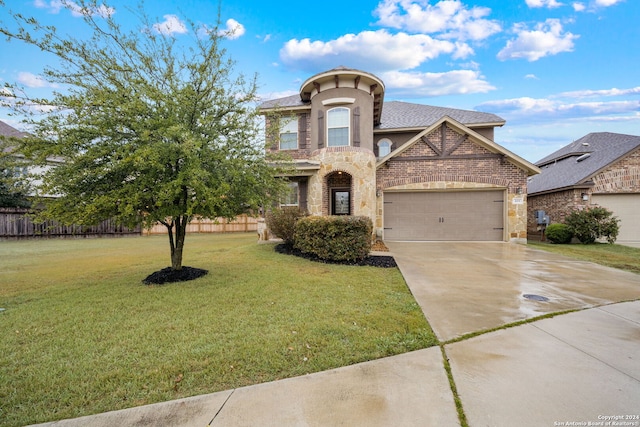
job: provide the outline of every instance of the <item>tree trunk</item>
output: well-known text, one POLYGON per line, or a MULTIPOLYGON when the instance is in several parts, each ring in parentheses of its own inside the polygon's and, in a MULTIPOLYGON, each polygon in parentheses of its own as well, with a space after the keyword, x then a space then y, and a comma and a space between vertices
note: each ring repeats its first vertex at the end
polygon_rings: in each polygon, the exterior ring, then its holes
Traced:
POLYGON ((186 229, 189 222, 189 217, 180 216, 178 217, 174 217, 171 222, 165 224, 167 228, 171 251, 171 268, 174 270, 182 270, 182 265, 183 251, 186 234, 186 229))

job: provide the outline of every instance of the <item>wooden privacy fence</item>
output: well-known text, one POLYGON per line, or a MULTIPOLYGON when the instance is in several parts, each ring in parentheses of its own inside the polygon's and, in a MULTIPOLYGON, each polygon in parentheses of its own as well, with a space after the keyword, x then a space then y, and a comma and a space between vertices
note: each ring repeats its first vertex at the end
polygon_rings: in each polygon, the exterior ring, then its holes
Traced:
POLYGON ((106 220, 95 226, 63 225, 55 221, 47 221, 43 223, 34 223, 30 215, 27 215, 31 212, 27 209, 11 208, 0 208, 0 238, 21 238, 44 237, 98 237, 117 236, 140 235, 141 231, 140 226, 132 229, 116 224, 113 220, 106 220))
MULTIPOLYGON (((256 232, 257 228, 258 218, 244 214, 237 216, 234 220, 229 221, 224 218, 211 219, 205 218, 194 218, 187 227, 187 233, 218 233, 241 232, 256 232)), ((142 235, 166 234, 167 230, 165 226, 161 224, 156 224, 153 228, 149 229, 143 230, 142 235)))
MULTIPOLYGON (((29 209, 11 208, 0 208, 0 239, 12 238, 51 237, 98 237, 166 234, 167 230, 163 225, 157 224, 149 230, 143 230, 140 226, 132 229, 116 224, 114 220, 106 220, 95 226, 62 225, 54 221, 48 221, 44 223, 33 223, 29 209)), ((203 218, 194 218, 187 227, 187 233, 218 233, 241 232, 256 232, 258 218, 243 214, 231 221, 221 218, 215 220, 203 218)))

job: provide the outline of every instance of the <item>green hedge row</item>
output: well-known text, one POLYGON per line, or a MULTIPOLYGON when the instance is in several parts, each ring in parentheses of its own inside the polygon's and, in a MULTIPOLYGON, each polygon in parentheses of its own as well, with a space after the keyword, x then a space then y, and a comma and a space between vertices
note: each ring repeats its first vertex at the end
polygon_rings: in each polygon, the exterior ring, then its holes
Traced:
POLYGON ((313 254, 321 259, 335 261, 360 261, 367 257, 371 251, 373 226, 370 218, 359 216, 330 216, 324 217, 311 216, 298 219, 296 223, 295 230, 294 247, 303 252, 313 254))

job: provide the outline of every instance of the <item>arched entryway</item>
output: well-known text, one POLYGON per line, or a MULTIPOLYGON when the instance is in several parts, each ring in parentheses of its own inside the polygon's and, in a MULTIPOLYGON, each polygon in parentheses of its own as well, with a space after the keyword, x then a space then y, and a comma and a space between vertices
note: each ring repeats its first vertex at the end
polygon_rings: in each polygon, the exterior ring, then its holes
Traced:
POLYGON ((353 191, 352 184, 352 177, 350 174, 343 171, 338 171, 327 175, 324 182, 326 182, 324 196, 326 203, 324 204, 325 208, 325 213, 331 215, 351 215, 353 211, 353 199, 352 195, 353 191))

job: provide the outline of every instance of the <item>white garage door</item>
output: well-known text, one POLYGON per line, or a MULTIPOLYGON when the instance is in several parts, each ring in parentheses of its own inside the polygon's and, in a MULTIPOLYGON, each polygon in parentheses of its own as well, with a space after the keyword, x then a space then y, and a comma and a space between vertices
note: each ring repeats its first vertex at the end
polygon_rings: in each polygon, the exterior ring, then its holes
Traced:
POLYGON ((384 192, 384 240, 431 241, 504 241, 504 191, 457 191, 455 192, 384 192))
POLYGON ((620 219, 620 229, 617 242, 640 242, 640 194, 602 194, 602 195, 592 195, 592 202, 606 208, 614 213, 614 215, 620 219))

